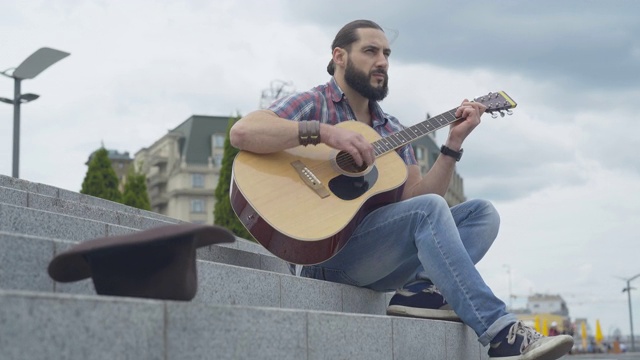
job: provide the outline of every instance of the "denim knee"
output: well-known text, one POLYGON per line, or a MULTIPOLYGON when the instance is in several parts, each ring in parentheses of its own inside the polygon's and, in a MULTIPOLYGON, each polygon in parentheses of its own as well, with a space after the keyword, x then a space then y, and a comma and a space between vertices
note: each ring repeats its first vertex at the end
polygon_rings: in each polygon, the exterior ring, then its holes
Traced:
POLYGON ((413 198, 408 201, 414 201, 418 202, 425 207, 431 211, 429 212, 435 212, 434 209, 439 210, 437 211, 444 210, 449 210, 449 206, 445 199, 441 196, 437 194, 423 194, 425 195, 420 195, 413 198))
POLYGON ((485 219, 486 223, 494 228, 496 235, 500 225, 500 216, 496 208, 490 201, 482 199, 473 199, 468 201, 465 203, 469 203, 474 210, 473 211, 477 216, 481 216, 485 219))

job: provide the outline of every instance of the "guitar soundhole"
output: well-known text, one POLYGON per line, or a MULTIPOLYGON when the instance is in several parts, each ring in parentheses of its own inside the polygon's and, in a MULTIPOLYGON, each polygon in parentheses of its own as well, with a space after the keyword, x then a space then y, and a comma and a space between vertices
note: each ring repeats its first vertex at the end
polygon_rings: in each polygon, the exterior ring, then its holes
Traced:
POLYGON ((340 151, 336 156, 336 163, 339 168, 346 174, 356 174, 361 173, 367 170, 367 166, 364 162, 361 166, 358 166, 352 156, 344 151, 340 151))

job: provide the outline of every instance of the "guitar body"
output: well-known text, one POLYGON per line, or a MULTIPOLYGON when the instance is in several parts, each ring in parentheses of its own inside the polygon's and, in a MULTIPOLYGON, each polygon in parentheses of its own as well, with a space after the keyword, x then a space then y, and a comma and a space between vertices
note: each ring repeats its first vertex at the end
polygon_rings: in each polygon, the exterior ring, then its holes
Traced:
MULTIPOLYGON (((365 171, 358 173, 344 172, 340 165, 343 154, 323 144, 305 147, 301 146, 271 154, 256 154, 242 150, 234 160, 230 199, 233 210, 250 233, 268 250, 276 256, 288 262, 305 265, 320 263, 334 256, 345 244, 361 220, 370 212, 382 206, 399 200, 407 177, 406 164, 394 150, 376 158, 375 164, 365 171)), ((356 121, 349 121, 335 125, 360 133, 371 143, 381 138, 371 127, 356 121)))

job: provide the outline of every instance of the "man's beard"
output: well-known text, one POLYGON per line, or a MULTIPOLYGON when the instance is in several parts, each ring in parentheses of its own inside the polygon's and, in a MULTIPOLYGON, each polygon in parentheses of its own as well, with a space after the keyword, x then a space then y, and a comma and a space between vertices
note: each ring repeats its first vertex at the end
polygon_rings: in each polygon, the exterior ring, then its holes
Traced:
POLYGON ((355 67, 349 58, 345 71, 345 80, 348 85, 362 96, 372 101, 381 101, 388 95, 388 76, 386 71, 380 69, 374 70, 367 74, 355 68, 355 67), (377 73, 384 74, 384 79, 381 87, 375 87, 371 85, 371 75, 377 73))

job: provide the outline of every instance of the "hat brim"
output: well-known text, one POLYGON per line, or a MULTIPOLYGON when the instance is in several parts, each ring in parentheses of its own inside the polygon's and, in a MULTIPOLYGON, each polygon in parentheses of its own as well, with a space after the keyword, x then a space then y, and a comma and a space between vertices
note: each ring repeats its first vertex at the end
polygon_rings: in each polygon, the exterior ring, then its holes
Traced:
POLYGON ((50 263, 48 267, 48 274, 55 280, 59 282, 70 282, 82 280, 91 277, 91 269, 85 256, 95 252, 107 250, 124 250, 135 247, 139 248, 151 245, 156 245, 166 242, 173 242, 178 241, 185 242, 185 246, 191 245, 196 248, 219 243, 229 243, 235 241, 235 236, 227 229, 216 226, 186 223, 182 224, 161 226, 125 235, 99 238, 83 242, 64 252, 57 255, 50 263))

